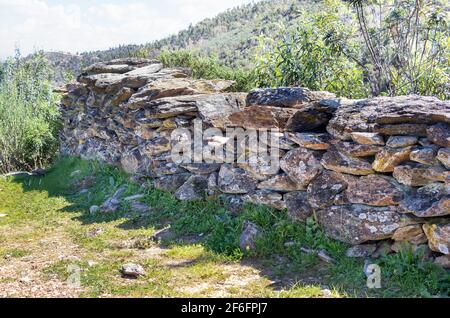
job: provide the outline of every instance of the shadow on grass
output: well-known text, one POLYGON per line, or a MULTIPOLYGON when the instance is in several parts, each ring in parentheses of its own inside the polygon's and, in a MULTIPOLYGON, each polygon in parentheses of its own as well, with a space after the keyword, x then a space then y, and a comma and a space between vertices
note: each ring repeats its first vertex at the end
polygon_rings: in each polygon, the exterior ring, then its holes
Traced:
MULTIPOLYGON (((440 296, 449 294, 449 278, 448 274, 429 264, 423 265, 421 260, 414 258, 406 258, 402 255, 386 256, 374 262, 383 267, 383 281, 387 283, 382 290, 367 289, 363 261, 346 258, 345 253, 348 245, 327 238, 311 219, 305 224, 290 221, 286 213, 262 207, 248 205, 237 215, 230 213, 225 205, 215 199, 203 202, 179 202, 170 194, 154 189, 148 182, 143 185, 130 181, 130 177, 116 168, 93 161, 86 161, 74 158, 62 158, 42 177, 18 178, 13 181, 21 183, 25 191, 46 191, 49 196, 62 197, 71 204, 60 212, 77 213, 73 218, 86 226, 96 224, 115 222, 115 227, 122 230, 152 229, 157 232, 166 229, 167 235, 162 235, 161 247, 185 246, 195 244, 199 244, 216 255, 223 256, 225 260, 238 261, 242 264, 256 268, 261 274, 273 282, 270 287, 274 290, 284 290, 296 285, 317 285, 336 290, 345 296, 401 297, 440 296), (100 206, 122 186, 125 190, 123 197, 139 194, 145 194, 140 201, 151 209, 143 213, 134 212, 131 204, 123 201, 117 212, 108 214, 90 214, 90 207, 95 205, 100 206), (251 221, 261 226, 262 235, 256 242, 256 251, 242 253, 239 247, 239 239, 245 219, 251 221), (300 247, 325 250, 336 260, 335 264, 324 263, 315 256, 302 253, 300 247)), ((195 259, 184 263, 175 264, 182 267, 195 265, 200 259, 195 259)))

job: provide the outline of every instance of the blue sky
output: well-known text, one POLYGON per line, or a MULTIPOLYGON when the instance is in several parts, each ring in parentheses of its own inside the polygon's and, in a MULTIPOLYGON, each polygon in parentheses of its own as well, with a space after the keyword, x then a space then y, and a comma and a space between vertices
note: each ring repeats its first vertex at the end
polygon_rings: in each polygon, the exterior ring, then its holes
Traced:
POLYGON ((221 12, 238 5, 254 2, 254 0, 128 0, 65 0, 0 0, 0 60, 13 54, 15 48, 19 47, 24 55, 31 53, 36 50, 62 51, 75 53, 92 50, 104 49, 121 44, 137 44, 144 43, 167 36, 187 27, 191 23, 196 23, 207 17, 212 17, 221 12))

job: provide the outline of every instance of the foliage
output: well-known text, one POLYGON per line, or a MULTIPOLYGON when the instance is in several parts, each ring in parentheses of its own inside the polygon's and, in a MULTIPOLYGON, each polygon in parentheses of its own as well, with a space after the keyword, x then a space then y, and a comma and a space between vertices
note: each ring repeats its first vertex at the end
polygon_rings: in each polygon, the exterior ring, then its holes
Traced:
POLYGON ((367 74, 371 87, 373 95, 387 94, 391 96, 410 94, 434 95, 444 99, 450 97, 448 86, 449 80, 450 62, 448 18, 445 5, 439 1, 429 0, 404 0, 400 1, 388 0, 347 0, 355 11, 359 27, 359 40, 362 44, 361 50, 356 58, 361 60, 360 64, 368 70, 367 74))
POLYGON ((255 71, 257 80, 257 86, 267 87, 286 86, 303 86, 315 90, 325 90, 335 93, 340 96, 358 98, 367 96, 367 88, 363 80, 363 71, 357 67, 357 63, 340 52, 336 46, 329 45, 328 38, 332 32, 342 37, 346 37, 355 32, 355 28, 344 19, 350 13, 334 1, 327 1, 326 10, 313 13, 303 12, 301 21, 295 29, 288 30, 284 25, 279 25, 279 31, 269 37, 262 36, 256 59, 255 71))
POLYGON ((57 98, 52 92, 51 79, 52 74, 47 62, 42 54, 36 54, 32 59, 22 60, 18 53, 15 58, 7 61, 4 72, 4 77, 0 84, 0 172, 5 173, 13 170, 22 169, 28 170, 37 168, 47 164, 57 150, 57 134, 59 127, 58 121, 57 98))
POLYGON ((274 35, 261 37, 257 58, 256 72, 259 86, 281 86, 300 85, 315 89, 324 89, 346 97, 361 97, 385 95, 393 96, 410 94, 433 95, 444 99, 449 97, 449 80, 450 60, 448 24, 444 5, 436 1, 420 0, 404 0, 400 1, 382 0, 349 0, 350 6, 336 0, 324 0, 320 11, 305 11, 295 30, 280 27, 280 31, 274 35))
POLYGON ((180 50, 178 51, 162 51, 158 58, 166 67, 189 67, 192 71, 192 76, 195 78, 210 79, 221 79, 232 80, 237 83, 233 86, 233 91, 249 91, 252 87, 252 80, 251 73, 248 71, 240 69, 233 69, 229 67, 221 65, 217 58, 211 57, 202 57, 188 50, 180 50))

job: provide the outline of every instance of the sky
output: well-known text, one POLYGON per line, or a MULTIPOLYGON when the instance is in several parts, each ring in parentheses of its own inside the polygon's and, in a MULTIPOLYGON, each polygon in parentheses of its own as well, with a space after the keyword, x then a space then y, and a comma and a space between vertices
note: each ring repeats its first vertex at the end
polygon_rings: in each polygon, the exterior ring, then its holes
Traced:
POLYGON ((213 17, 219 13, 235 6, 254 2, 250 0, 89 0, 13 0, 9 1, 0 0, 0 60, 13 55, 15 48, 19 48, 23 56, 38 50, 71 52, 72 53, 105 49, 123 44, 143 44, 175 33, 189 26, 190 23, 196 23, 208 17, 213 17))

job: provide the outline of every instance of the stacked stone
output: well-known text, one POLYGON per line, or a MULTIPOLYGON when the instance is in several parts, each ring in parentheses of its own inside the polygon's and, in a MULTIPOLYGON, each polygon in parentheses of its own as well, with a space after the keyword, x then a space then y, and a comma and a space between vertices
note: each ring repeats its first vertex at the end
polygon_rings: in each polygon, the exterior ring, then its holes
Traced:
MULTIPOLYGON (((450 244, 450 172, 450 103, 431 97, 408 96, 391 98, 379 98, 357 101, 338 99, 328 92, 314 92, 304 88, 257 89, 248 94, 227 92, 234 82, 197 80, 189 78, 189 71, 184 69, 165 69, 159 62, 145 59, 124 59, 92 65, 78 79, 78 83, 69 85, 62 106, 65 123, 61 138, 63 153, 91 158, 97 158, 122 167, 131 174, 153 179, 156 188, 172 192, 181 200, 197 200, 219 195, 235 213, 244 202, 267 205, 280 210, 286 209, 294 220, 304 220, 314 215, 328 234, 336 239, 353 244, 390 239, 415 245, 428 244, 433 251, 449 256, 450 244), (170 154, 176 140, 171 140, 172 131, 181 127, 193 133, 195 119, 202 119, 203 129, 215 128, 222 132, 231 127, 241 127, 245 129, 279 129, 280 144, 268 144, 270 152, 276 148, 280 161, 279 170, 268 169, 266 158, 256 158, 257 167, 246 163, 197 163, 175 164, 170 154)), ((223 145, 230 140, 219 136, 201 141, 206 145, 223 145)), ((247 142, 243 148, 251 147, 247 142)))

